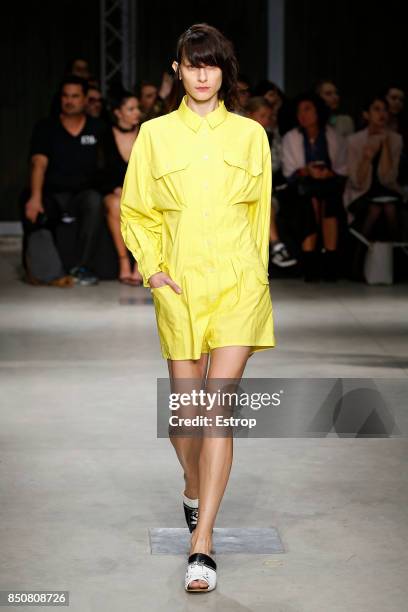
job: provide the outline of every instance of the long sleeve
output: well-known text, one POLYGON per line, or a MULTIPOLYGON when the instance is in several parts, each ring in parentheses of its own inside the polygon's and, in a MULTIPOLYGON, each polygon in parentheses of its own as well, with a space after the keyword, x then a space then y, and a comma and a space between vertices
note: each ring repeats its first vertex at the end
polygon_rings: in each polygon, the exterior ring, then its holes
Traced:
POLYGON ((362 145, 357 144, 354 136, 352 135, 347 140, 347 170, 348 178, 351 188, 355 190, 360 190, 364 192, 368 190, 372 179, 372 166, 369 166, 367 174, 364 181, 361 184, 358 180, 358 169, 362 159, 362 145))
POLYGON ((337 175, 346 176, 348 171, 347 164, 347 152, 345 139, 334 130, 334 128, 331 128, 326 132, 327 136, 326 135, 332 165, 332 169, 337 175))
POLYGON ((272 168, 270 148, 265 130, 262 136, 263 164, 262 181, 261 192, 259 200, 249 206, 248 213, 253 238, 257 247, 267 275, 268 272, 269 246, 271 209, 272 187, 272 168))
POLYGON ((381 165, 379 166, 378 175, 380 181, 386 186, 391 188, 396 186, 398 176, 400 160, 402 151, 402 136, 397 133, 390 133, 390 146, 391 166, 388 173, 384 175, 381 171, 381 165))
POLYGON ((302 164, 300 162, 299 153, 296 149, 296 144, 303 146, 298 141, 297 129, 295 128, 284 135, 282 142, 282 171, 285 178, 292 179, 296 176, 297 171, 301 168, 302 164))
POLYGON ((152 179, 150 167, 150 144, 144 123, 142 124, 137 138, 133 146, 123 186, 120 208, 121 214, 121 232, 125 243, 137 261, 139 270, 143 278, 143 286, 149 287, 148 279, 153 274, 161 271, 160 266, 163 261, 161 231, 162 233, 162 213, 154 209, 151 192, 151 183, 152 179))

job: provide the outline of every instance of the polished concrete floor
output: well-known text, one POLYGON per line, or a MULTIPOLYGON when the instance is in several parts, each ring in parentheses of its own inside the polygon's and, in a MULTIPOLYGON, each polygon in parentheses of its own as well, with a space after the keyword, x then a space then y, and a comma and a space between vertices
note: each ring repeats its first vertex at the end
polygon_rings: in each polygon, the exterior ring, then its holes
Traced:
MULTIPOLYGON (((116 282, 106 282, 92 288, 64 289, 28 286, 17 280, 18 255, 10 248, 2 248, 0 268, 1 358, 0 489, 0 589, 70 590, 70 610, 77 612, 217 610, 239 612, 402 612, 408 609, 407 489, 408 447, 406 439, 371 439, 333 438, 236 440, 231 478, 217 518, 216 527, 276 527, 284 546, 283 554, 218 554, 218 584, 215 592, 197 595, 183 592, 186 559, 181 555, 155 555, 150 552, 149 528, 185 526, 181 504, 182 474, 169 440, 156 438, 155 377, 168 375, 166 364, 160 355, 150 294, 147 289, 122 287, 116 282)), ((271 281, 278 347, 251 357, 245 375, 256 377, 371 377, 408 378, 408 286, 372 287, 344 282, 334 285, 307 285, 298 280, 271 281)))

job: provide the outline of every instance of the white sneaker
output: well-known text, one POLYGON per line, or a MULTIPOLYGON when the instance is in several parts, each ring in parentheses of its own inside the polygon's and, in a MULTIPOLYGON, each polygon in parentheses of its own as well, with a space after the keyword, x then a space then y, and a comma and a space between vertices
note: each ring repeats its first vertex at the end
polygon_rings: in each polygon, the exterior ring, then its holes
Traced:
POLYGON ((295 265, 297 262, 296 258, 292 257, 289 253, 287 248, 284 243, 279 242, 271 247, 271 259, 272 263, 280 267, 289 267, 295 265))

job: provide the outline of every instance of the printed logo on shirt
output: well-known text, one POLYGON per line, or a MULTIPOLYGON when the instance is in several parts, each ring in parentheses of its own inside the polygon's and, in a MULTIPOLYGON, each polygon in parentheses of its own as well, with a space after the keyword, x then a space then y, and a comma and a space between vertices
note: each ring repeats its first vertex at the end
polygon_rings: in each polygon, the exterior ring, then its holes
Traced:
POLYGON ((93 145, 97 143, 97 140, 95 136, 93 135, 82 135, 81 138, 81 144, 84 145, 93 145))

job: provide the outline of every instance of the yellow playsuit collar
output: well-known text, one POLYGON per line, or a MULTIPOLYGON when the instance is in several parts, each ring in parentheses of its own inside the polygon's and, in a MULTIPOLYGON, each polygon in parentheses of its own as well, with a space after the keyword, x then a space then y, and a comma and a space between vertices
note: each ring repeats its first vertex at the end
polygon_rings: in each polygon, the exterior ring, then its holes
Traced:
POLYGON ((219 99, 219 103, 218 107, 203 117, 191 109, 187 104, 187 95, 184 96, 177 110, 182 121, 189 127, 196 132, 197 132, 200 127, 203 120, 206 120, 211 127, 214 128, 224 121, 228 113, 223 100, 219 99))

